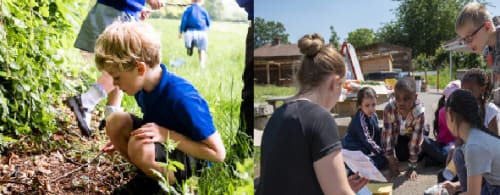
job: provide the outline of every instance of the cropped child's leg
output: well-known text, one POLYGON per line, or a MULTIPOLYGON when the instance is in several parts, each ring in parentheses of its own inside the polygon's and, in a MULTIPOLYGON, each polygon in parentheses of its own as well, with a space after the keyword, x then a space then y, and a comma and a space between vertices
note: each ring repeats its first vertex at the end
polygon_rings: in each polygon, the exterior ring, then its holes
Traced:
POLYGON ((123 155, 129 162, 130 160, 128 153, 128 142, 130 135, 130 133, 133 129, 133 116, 128 113, 124 112, 115 112, 106 118, 106 133, 112 143, 117 149, 121 153, 119 154, 123 155))
POLYGON ((151 169, 153 169, 165 175, 169 174, 168 177, 170 184, 174 184, 176 180, 173 172, 167 172, 164 167, 159 166, 155 159, 156 159, 155 144, 151 143, 144 144, 142 139, 137 139, 134 137, 130 137, 128 144, 128 152, 130 159, 130 161, 149 177, 156 178, 151 169))

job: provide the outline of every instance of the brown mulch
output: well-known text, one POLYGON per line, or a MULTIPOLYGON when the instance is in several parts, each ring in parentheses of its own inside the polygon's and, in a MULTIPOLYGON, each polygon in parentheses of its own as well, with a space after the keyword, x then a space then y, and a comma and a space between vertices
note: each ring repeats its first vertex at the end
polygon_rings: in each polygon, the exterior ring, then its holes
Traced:
MULTIPOLYGON (((120 155, 116 154, 113 157, 107 154, 100 154, 98 149, 104 145, 106 138, 103 132, 98 132, 91 138, 86 138, 81 136, 73 116, 67 108, 57 108, 62 110, 61 121, 68 121, 66 122, 61 122, 61 130, 52 135, 48 141, 35 143, 27 136, 22 138, 15 144, 11 144, 7 150, 0 154, 0 194, 111 194, 114 188, 124 184, 135 175, 133 167, 124 160, 120 155)), ((93 124, 99 124, 96 116, 93 124)))

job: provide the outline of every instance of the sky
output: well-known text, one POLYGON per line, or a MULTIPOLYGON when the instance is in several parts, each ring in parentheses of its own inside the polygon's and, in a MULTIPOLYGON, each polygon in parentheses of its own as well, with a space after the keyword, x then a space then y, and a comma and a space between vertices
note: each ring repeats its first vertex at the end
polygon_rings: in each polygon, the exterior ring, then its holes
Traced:
MULTIPOLYGON (((349 32, 353 31, 359 28, 367 28, 371 29, 375 32, 386 23, 396 20, 395 10, 400 3, 390 0, 291 0, 287 1, 281 0, 254 0, 254 16, 263 18, 267 21, 269 20, 278 21, 284 24, 288 34, 290 34, 289 41, 295 44, 303 35, 316 32, 320 34, 327 40, 330 36, 330 31, 329 27, 333 25, 335 30, 340 38, 339 41, 342 42, 347 38, 349 32)), ((494 6, 487 6, 487 8, 493 16, 500 15, 500 1, 496 0, 491 0, 490 4, 494 6)))

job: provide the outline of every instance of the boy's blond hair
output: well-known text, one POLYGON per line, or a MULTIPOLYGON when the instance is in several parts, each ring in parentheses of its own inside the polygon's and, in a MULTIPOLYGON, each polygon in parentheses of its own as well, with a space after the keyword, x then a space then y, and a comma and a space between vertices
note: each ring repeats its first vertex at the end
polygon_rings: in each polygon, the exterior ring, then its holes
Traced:
POLYGON ((456 20, 455 29, 457 30, 461 28, 467 24, 467 23, 471 23, 475 26, 479 26, 483 24, 485 22, 492 22, 490 15, 488 11, 484 5, 477 2, 472 2, 465 5, 458 15, 456 20))
POLYGON ((95 61, 98 69, 101 70, 128 71, 136 67, 137 62, 143 62, 149 66, 153 67, 159 64, 161 59, 161 50, 160 37, 149 24, 142 22, 126 22, 116 21, 106 28, 96 41, 95 54, 95 61))

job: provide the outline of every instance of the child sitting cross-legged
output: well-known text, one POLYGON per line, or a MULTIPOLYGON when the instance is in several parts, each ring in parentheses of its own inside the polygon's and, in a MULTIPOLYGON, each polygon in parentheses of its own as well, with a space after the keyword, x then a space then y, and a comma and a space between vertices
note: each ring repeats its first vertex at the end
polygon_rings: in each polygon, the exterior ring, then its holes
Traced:
POLYGON ((369 156, 378 169, 383 169, 387 163, 382 147, 380 147, 380 139, 381 131, 378 125, 378 119, 375 108, 377 100, 376 97, 376 93, 373 88, 368 87, 364 87, 357 93, 357 102, 358 110, 353 117, 349 126, 346 134, 342 141, 342 145, 344 149, 353 150, 358 150, 369 156))

